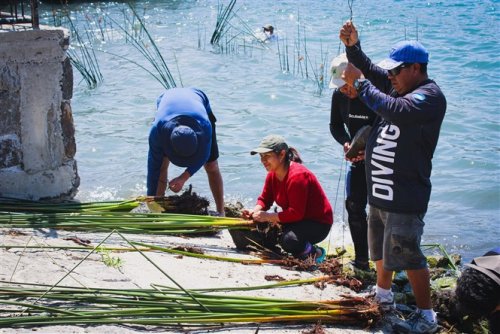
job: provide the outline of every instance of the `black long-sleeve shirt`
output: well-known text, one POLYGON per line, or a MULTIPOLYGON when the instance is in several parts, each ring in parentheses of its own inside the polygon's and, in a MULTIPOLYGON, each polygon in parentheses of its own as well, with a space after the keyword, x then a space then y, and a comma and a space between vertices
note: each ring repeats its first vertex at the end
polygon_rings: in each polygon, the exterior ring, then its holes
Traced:
POLYGON ((367 177, 369 204, 389 212, 412 213, 426 213, 431 192, 431 184, 430 179, 432 167, 432 159, 438 140, 441 126, 446 110, 446 99, 437 84, 429 79, 423 81, 412 91, 400 96, 393 88, 387 76, 387 71, 375 65, 362 51, 359 43, 347 48, 347 56, 350 62, 360 69, 367 80, 361 86, 358 92, 360 100, 377 113, 378 117, 367 143, 365 159, 367 177))
POLYGON ((330 131, 333 137, 339 144, 343 145, 347 142, 351 142, 352 138, 360 128, 366 125, 372 125, 377 115, 361 101, 357 98, 351 99, 338 90, 335 90, 332 95, 330 121, 330 131))

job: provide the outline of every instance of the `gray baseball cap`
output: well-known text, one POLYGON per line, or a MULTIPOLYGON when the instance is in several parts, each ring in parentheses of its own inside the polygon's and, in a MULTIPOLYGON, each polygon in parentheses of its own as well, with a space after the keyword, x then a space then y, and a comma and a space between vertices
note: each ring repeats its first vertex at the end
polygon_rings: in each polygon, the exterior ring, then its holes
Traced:
POLYGON ((249 154, 254 155, 260 153, 267 153, 272 151, 276 152, 280 152, 282 150, 287 150, 288 146, 283 137, 278 135, 269 135, 265 137, 264 137, 257 148, 253 149, 249 154))

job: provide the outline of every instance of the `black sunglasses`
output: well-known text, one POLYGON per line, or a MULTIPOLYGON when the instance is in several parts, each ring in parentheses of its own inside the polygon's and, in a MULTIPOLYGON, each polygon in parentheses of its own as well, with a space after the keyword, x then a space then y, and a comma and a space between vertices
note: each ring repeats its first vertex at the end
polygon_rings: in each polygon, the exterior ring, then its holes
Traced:
POLYGON ((391 76, 396 76, 400 73, 402 69, 407 67, 411 65, 412 64, 406 63, 402 63, 402 64, 393 69, 389 70, 388 71, 391 76))

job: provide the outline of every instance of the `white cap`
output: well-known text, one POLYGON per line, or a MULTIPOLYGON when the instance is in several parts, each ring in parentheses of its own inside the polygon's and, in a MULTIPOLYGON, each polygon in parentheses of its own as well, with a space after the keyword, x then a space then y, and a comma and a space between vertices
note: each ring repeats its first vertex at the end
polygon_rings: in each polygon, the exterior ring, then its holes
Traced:
POLYGON ((346 68, 348 63, 347 57, 345 53, 341 54, 336 57, 331 61, 330 70, 331 79, 329 84, 329 88, 338 88, 344 85, 345 81, 341 79, 342 74, 346 68))

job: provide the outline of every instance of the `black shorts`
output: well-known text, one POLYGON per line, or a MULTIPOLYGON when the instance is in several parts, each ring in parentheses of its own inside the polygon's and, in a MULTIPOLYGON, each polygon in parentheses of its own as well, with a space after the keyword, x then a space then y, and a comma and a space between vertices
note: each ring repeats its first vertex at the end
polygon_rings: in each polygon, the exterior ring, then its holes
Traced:
POLYGON ((212 162, 218 159, 219 155, 219 151, 217 142, 216 129, 216 121, 217 121, 213 113, 208 113, 208 115, 212 128, 212 138, 210 155, 207 161, 208 162, 212 162))

